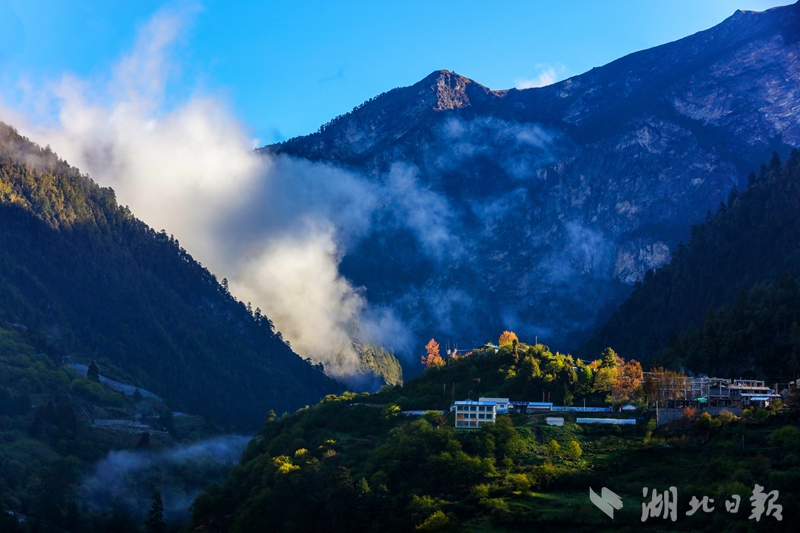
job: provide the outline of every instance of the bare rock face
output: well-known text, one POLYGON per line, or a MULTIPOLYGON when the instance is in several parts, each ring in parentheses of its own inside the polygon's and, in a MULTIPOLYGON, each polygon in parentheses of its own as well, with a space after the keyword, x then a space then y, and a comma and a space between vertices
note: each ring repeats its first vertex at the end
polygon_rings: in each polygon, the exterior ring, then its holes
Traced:
POLYGON ((618 279, 629 284, 642 280, 647 271, 656 269, 669 261, 671 253, 670 248, 662 241, 648 242, 639 239, 619 245, 613 275, 618 279))
MULTIPOLYGON (((376 210, 368 238, 348 250, 340 268, 355 284, 364 286, 370 301, 394 307, 422 335, 458 339, 463 345, 486 342, 504 328, 569 346, 581 340, 574 332, 590 329, 629 293, 631 285, 667 262, 677 242, 688 239, 689 228, 725 200, 732 188, 746 186, 745 176, 777 151, 782 156, 800 143, 800 3, 763 12, 737 12, 720 25, 678 41, 630 55, 560 83, 537 89, 494 91, 449 71, 437 71, 411 87, 394 89, 331 121, 316 133, 262 149, 342 166, 384 184, 398 167, 413 177, 414 184, 434 199, 442 213, 436 230, 447 234, 438 250, 424 245, 425 232, 410 230, 393 209, 376 210)), ((386 203, 404 205, 401 191, 386 203)))

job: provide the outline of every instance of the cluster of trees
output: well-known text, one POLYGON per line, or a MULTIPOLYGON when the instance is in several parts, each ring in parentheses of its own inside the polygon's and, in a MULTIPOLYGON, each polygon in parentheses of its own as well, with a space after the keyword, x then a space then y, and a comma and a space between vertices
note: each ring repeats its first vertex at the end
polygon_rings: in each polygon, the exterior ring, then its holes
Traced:
POLYGON ((673 339, 659 356, 661 361, 672 366, 684 366, 709 375, 728 376, 735 375, 786 376, 794 378, 800 376, 800 283, 787 273, 780 280, 768 284, 756 284, 748 293, 741 291, 734 303, 707 311, 705 322, 701 327, 692 329, 678 339, 673 339))
POLYGON ((316 407, 268 423, 251 444, 225 486, 212 486, 194 502, 191 529, 209 522, 211 516, 216 527, 231 532, 283 531, 356 532, 403 531, 458 531, 459 518, 452 510, 452 501, 471 501, 461 512, 481 513, 503 504, 495 497, 551 483, 556 474, 552 463, 532 465, 523 458, 534 449, 554 460, 577 461, 583 453, 578 441, 565 442, 563 452, 559 444, 540 445, 530 432, 517 430, 508 415, 471 433, 457 432, 445 415, 432 411, 411 422, 389 404, 383 409, 349 403, 362 398, 350 396, 332 397, 316 407))
POLYGON ((613 346, 624 354, 636 354, 644 359, 656 358, 657 363, 675 367, 682 364, 701 372, 749 375, 796 376, 800 373, 797 356, 796 323, 800 323, 797 305, 797 284, 793 280, 800 275, 800 153, 793 150, 784 164, 775 153, 769 163, 762 166, 758 175, 751 173, 748 186, 743 192, 732 191, 728 199, 715 214, 709 213, 705 222, 693 227, 688 245, 678 245, 670 263, 654 273, 650 272, 629 298, 581 349, 579 353, 595 353, 604 346, 613 346))
POLYGON ((0 523, 0 530, 9 532, 22 531, 16 519, 4 511, 22 512, 30 517, 29 522, 44 531, 57 526, 76 531, 75 520, 80 514, 71 493, 80 478, 82 461, 92 461, 101 457, 105 450, 88 432, 87 424, 79 419, 73 406, 71 380, 77 380, 75 373, 57 367, 48 356, 40 353, 27 341, 30 332, 7 329, 0 322, 0 436, 0 514, 3 520, 12 517, 14 522, 0 523))
POLYGON ((395 355, 378 344, 361 344, 353 341, 354 348, 360 359, 360 369, 363 374, 367 375, 372 374, 381 378, 386 385, 395 385, 402 384, 403 380, 403 374, 402 367, 395 355))
MULTIPOLYGON (((70 367, 59 365, 31 344, 38 341, 35 330, 10 327, 0 321, 0 531, 12 533, 53 532, 139 533, 147 508, 132 511, 130 497, 124 501, 98 502, 81 491, 82 480, 93 472, 92 465, 114 449, 135 447, 137 435, 127 438, 90 427, 90 417, 129 419, 134 412, 161 415, 159 425, 168 428, 174 438, 200 438, 217 432, 194 417, 185 417, 179 436, 168 405, 136 395, 125 397, 98 382, 79 375, 70 367), (5 511, 26 515, 26 522, 21 523, 5 511), (185 421, 189 418, 197 420, 191 428, 197 435, 190 435, 185 421)), ((171 468, 159 464, 143 474, 134 486, 160 487, 179 488, 183 497, 205 485, 211 479, 223 479, 230 467, 211 460, 193 460, 171 468)), ((119 370, 100 359, 94 366, 100 373, 122 379, 119 370)), ((157 439, 138 439, 155 448, 152 453, 159 453, 167 438, 161 434, 157 439)), ((147 453, 149 446, 142 444, 140 453, 147 453)), ((149 493, 140 497, 143 503, 149 493)))
POLYGON ((4 416, 13 417, 18 415, 23 416, 27 414, 31 409, 31 398, 27 392, 23 392, 17 395, 10 392, 6 387, 0 386, 0 416, 4 416))
MULTIPOLYGON (((703 413, 677 435, 668 429, 656 429, 654 420, 646 428, 578 426, 568 420, 564 427, 548 427, 520 415, 502 416, 476 430, 455 430, 452 416, 433 411, 411 418, 402 416, 396 403, 376 404, 385 394, 329 396, 323 403, 288 416, 270 419, 252 442, 225 484, 211 486, 194 502, 189 530, 210 530, 230 532, 349 531, 360 532, 463 531, 473 527, 521 529, 596 529, 604 517, 570 499, 570 495, 615 477, 615 490, 625 497, 640 498, 642 486, 678 484, 681 494, 705 494, 722 501, 734 492, 746 500, 755 483, 780 491, 786 524, 771 524, 779 530, 793 531, 791 521, 798 519, 798 454, 796 420, 758 410, 738 419, 727 412, 715 418, 703 413), (662 454, 660 444, 668 444, 670 451, 662 454), (740 442, 747 442, 747 453, 742 451, 740 442)), ((687 526, 694 531, 716 531, 721 526, 709 516, 704 523, 696 519, 687 526)), ((614 517, 618 524, 632 526, 641 525, 641 513, 636 511, 614 517)), ((406 387, 426 379, 424 375, 407 382, 406 387)), ((747 520, 743 517, 721 516, 727 520, 747 520)))
POLYGON ((617 404, 642 398, 643 371, 640 363, 634 360, 626 361, 610 348, 606 348, 597 359, 589 362, 556 352, 541 344, 529 345, 522 343, 514 332, 504 331, 498 340, 499 350, 490 345, 475 349, 465 355, 452 357, 445 360, 440 356, 438 343, 433 339, 426 346, 427 355, 421 357, 427 371, 409 387, 382 391, 387 399, 411 409, 440 408, 457 397, 494 396, 533 401, 540 397, 565 405, 572 405, 582 398, 586 399, 589 405, 617 404))

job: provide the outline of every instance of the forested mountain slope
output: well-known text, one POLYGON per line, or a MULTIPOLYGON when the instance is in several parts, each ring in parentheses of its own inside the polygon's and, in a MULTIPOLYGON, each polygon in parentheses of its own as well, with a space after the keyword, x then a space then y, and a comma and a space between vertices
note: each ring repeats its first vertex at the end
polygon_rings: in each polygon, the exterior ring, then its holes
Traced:
POLYGON ((612 346, 623 356, 647 361, 669 345, 659 361, 676 365, 684 364, 695 372, 724 373, 784 377, 798 374, 800 295, 795 280, 800 274, 800 152, 794 150, 783 165, 775 154, 768 165, 762 165, 759 175, 752 174, 747 188, 740 194, 732 193, 726 203, 703 223, 693 227, 689 244, 678 248, 670 263, 647 277, 604 326, 599 328, 580 351, 588 356, 605 346, 612 346), (708 310, 726 306, 717 312, 708 310))
POLYGON ((268 411, 286 412, 316 401, 329 392, 341 390, 340 385, 293 352, 265 316, 250 313, 242 302, 237 302, 207 269, 198 264, 170 235, 150 229, 126 208, 117 205, 112 189, 101 188, 47 149, 42 149, 16 133, 11 127, 0 124, 0 321, 35 333, 55 361, 67 355, 75 362, 108 361, 132 378, 134 383, 161 396, 176 410, 208 415, 226 425, 252 427, 260 423, 268 411))
POLYGON ((760 12, 739 11, 710 30, 628 56, 544 88, 493 90, 451 71, 437 71, 412 86, 389 90, 324 125, 318 132, 264 148, 268 152, 327 162, 355 171, 383 191, 365 237, 358 243, 349 243, 340 270, 377 305, 390 306, 415 330, 468 345, 480 345, 502 328, 538 336, 549 344, 574 348, 579 338, 575 331, 592 331, 630 292, 647 271, 666 264, 678 243, 689 238, 689 225, 701 222, 708 209, 716 209, 734 187, 745 188, 747 173, 776 151, 784 158, 800 140, 800 3, 760 12))
MULTIPOLYGON (((798 432, 796 414, 746 410, 740 419, 729 412, 713 419, 707 413, 670 428, 657 429, 647 412, 634 413, 640 419, 633 425, 577 424, 577 417, 633 417, 625 413, 545 412, 503 415, 477 429, 454 429, 455 414, 439 411, 450 404, 450 387, 460 400, 467 394, 505 392, 514 400, 535 400, 541 388, 585 394, 602 383, 607 360, 595 361, 585 381, 581 362, 577 378, 571 357, 552 353, 545 347, 510 343, 449 362, 444 368, 432 368, 401 386, 375 394, 331 396, 316 406, 268 421, 250 444, 224 485, 211 485, 195 501, 189 530, 199 533, 322 532, 339 533, 415 532, 619 531, 713 531, 748 528, 749 501, 755 483, 780 491, 781 522, 765 515, 759 524, 766 531, 795 531, 798 526, 798 432), (655 517, 642 524, 642 488, 678 489, 678 523, 655 517), (743 504, 738 515, 721 512, 689 514, 691 494, 711 495, 719 503, 737 493, 743 504), (625 501, 612 520, 590 502, 588 488, 609 487, 625 501), (434 409, 419 416, 400 414, 409 408, 434 409), (563 426, 549 426, 545 417, 561 417, 563 426), (748 443, 745 451, 740 448, 742 438, 748 443)), ((634 394, 641 400, 641 388, 634 394)))

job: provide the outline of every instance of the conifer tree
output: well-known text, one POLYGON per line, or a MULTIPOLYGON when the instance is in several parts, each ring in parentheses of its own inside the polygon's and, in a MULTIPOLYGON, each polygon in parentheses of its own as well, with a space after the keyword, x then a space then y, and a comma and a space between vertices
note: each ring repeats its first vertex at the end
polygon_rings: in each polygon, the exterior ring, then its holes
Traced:
POLYGON ((148 514, 145 523, 145 528, 147 533, 166 533, 167 530, 163 515, 163 505, 160 493, 154 493, 152 498, 153 502, 151 509, 148 514))
POLYGON ((97 366, 95 361, 92 361, 88 368, 87 373, 87 378, 92 381, 99 383, 100 382, 99 375, 99 370, 97 366))
POLYGON ((425 365, 427 370, 428 368, 444 366, 444 361, 440 355, 439 344, 432 338, 426 346, 427 356, 422 356, 421 361, 423 365, 425 365))
POLYGON ((618 365, 617 354, 612 348, 608 347, 603 352, 601 355, 601 368, 616 368, 618 365))

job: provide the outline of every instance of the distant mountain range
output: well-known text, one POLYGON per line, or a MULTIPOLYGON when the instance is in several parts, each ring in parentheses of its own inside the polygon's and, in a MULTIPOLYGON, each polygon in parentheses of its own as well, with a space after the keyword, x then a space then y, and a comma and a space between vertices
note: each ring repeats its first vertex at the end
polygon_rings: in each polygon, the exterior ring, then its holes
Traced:
POLYGON ((738 11, 717 26, 683 39, 633 54, 586 73, 543 88, 495 91, 450 71, 437 71, 414 85, 389 91, 330 121, 313 134, 262 148, 262 152, 326 162, 357 172, 393 191, 374 212, 367 236, 347 249, 339 269, 357 286, 364 286, 370 303, 393 307, 423 343, 432 336, 470 346, 484 343, 504 328, 539 337, 554 346, 574 347, 620 303, 647 271, 667 264, 678 242, 688 240, 690 227, 726 199, 733 188, 746 186, 745 176, 776 152, 783 158, 800 140, 800 3, 763 12, 738 11), (424 218, 411 220, 408 213, 424 214, 424 218))

